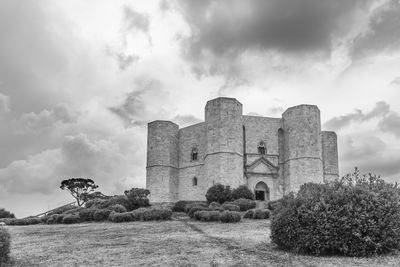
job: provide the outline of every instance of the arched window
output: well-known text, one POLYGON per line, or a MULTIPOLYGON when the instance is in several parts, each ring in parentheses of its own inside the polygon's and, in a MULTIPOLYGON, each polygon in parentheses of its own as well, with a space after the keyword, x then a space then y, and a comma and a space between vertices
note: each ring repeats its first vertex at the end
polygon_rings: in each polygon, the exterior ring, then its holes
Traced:
POLYGON ((194 161, 198 160, 198 152, 197 148, 193 147, 195 148, 192 148, 191 155, 191 160, 194 161))
POLYGON ((264 155, 266 154, 266 147, 264 142, 262 141, 260 141, 258 145, 258 153, 264 155))
POLYGON ((197 177, 194 177, 192 180, 192 184, 193 186, 197 186, 198 180, 197 182, 197 177))

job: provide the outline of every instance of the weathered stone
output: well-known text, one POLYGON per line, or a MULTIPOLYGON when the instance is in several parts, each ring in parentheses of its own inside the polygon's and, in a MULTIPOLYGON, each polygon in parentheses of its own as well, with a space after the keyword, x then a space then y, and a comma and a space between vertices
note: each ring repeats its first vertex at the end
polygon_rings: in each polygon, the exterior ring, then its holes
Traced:
POLYGON ((302 183, 309 182, 320 182, 338 177, 337 138, 335 132, 321 132, 320 113, 316 105, 301 105, 289 108, 283 113, 282 118, 273 118, 242 115, 242 104, 234 98, 219 98, 208 101, 205 110, 205 122, 200 123, 180 129, 175 123, 164 121, 155 121, 148 124, 147 180, 146 184, 151 193, 150 198, 151 202, 171 202, 179 200, 205 200, 205 194, 208 188, 217 182, 235 187, 245 183, 251 190, 260 191, 256 196, 271 200, 277 199, 291 191, 297 191, 302 183), (193 151, 198 155, 192 156, 193 151))

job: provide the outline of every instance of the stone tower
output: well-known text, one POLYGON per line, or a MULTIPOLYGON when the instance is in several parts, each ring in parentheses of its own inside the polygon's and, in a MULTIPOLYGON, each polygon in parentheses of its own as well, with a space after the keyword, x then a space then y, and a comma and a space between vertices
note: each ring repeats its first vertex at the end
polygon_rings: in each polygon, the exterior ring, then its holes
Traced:
POLYGON ((151 191, 150 200, 152 202, 169 202, 178 200, 178 177, 179 173, 178 168, 178 138, 179 126, 174 123, 167 121, 161 121, 157 120, 148 124, 147 162, 146 173, 146 188, 151 191))
POLYGON ((242 115, 242 104, 234 98, 220 97, 207 102, 205 109, 205 121, 181 128, 175 123, 168 121, 153 121, 148 124, 148 129, 146 187, 150 190, 150 202, 174 202, 178 200, 205 200, 205 195, 209 187, 216 183, 220 183, 235 188, 241 185, 245 185, 254 192, 257 200, 263 201, 275 200, 292 191, 297 192, 301 185, 308 182, 314 182, 318 183, 331 180, 338 177, 338 160, 337 137, 334 132, 321 131, 320 111, 316 105, 300 105, 288 108, 279 118, 246 115, 242 115))
POLYGON ((205 178, 210 187, 215 183, 219 183, 229 185, 232 187, 236 187, 244 183, 243 172, 243 139, 242 104, 233 98, 224 98, 220 97, 213 100, 208 101, 206 105, 205 112, 206 142, 206 152, 204 161, 205 169, 205 178))
POLYGON ((320 112, 317 106, 311 105, 300 105, 287 109, 282 116, 284 151, 283 178, 285 183, 285 192, 297 191, 302 184, 308 182, 322 182, 323 178, 322 146, 321 143, 321 133, 320 112))

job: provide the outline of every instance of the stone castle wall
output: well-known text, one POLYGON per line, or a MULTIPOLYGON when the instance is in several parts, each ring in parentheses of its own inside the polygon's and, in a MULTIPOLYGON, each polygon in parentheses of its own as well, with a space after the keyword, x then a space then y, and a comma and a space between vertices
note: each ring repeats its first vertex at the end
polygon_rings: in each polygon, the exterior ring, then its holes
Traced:
POLYGON ((180 129, 178 125, 165 121, 155 121, 148 124, 147 165, 146 186, 151 192, 150 198, 151 202, 170 202, 178 200, 205 200, 205 194, 208 188, 217 182, 235 187, 246 184, 252 191, 260 180, 267 185, 270 191, 269 195, 271 200, 279 198, 285 193, 298 190, 301 184, 308 182, 320 182, 338 177, 337 138, 335 132, 321 132, 320 112, 317 106, 307 105, 300 105, 288 109, 283 113, 282 118, 272 118, 242 115, 242 104, 233 98, 219 98, 208 101, 205 110, 205 122, 200 123, 180 129), (260 141, 264 142, 267 150, 265 155, 260 155, 257 148, 260 141), (191 153, 194 146, 198 152, 197 160, 192 160, 191 153), (195 177, 198 185, 193 184, 195 177))
POLYGON ((326 181, 330 181, 335 179, 339 177, 338 166, 338 159, 337 140, 337 136, 335 132, 327 131, 322 131, 322 142, 323 160, 323 164, 324 180, 326 181))

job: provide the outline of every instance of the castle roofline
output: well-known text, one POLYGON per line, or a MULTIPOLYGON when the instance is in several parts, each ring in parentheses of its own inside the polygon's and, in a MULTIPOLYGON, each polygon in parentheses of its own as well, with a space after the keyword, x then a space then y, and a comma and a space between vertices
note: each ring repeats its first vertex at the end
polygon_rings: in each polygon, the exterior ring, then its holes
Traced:
POLYGON ((181 128, 180 129, 180 130, 187 129, 188 128, 197 126, 201 124, 202 124, 206 123, 204 122, 205 121, 194 124, 181 128))
POLYGON ((236 99, 237 98, 223 97, 217 97, 217 98, 207 101, 207 104, 211 102, 219 100, 222 101, 226 100, 231 101, 235 101, 241 105, 243 104, 236 99))
POLYGON ((269 117, 258 115, 243 115, 243 117, 248 117, 261 118, 275 120, 281 120, 281 118, 273 117, 269 117))
POLYGON ((178 128, 179 126, 179 125, 171 121, 165 120, 154 120, 156 121, 152 121, 147 124, 149 125, 155 123, 168 123, 176 125, 178 128))
POLYGON ((317 105, 305 104, 301 104, 299 105, 293 106, 286 109, 282 114, 284 114, 289 111, 293 109, 296 109, 304 107, 309 107, 316 108, 319 112, 319 109, 317 105))

